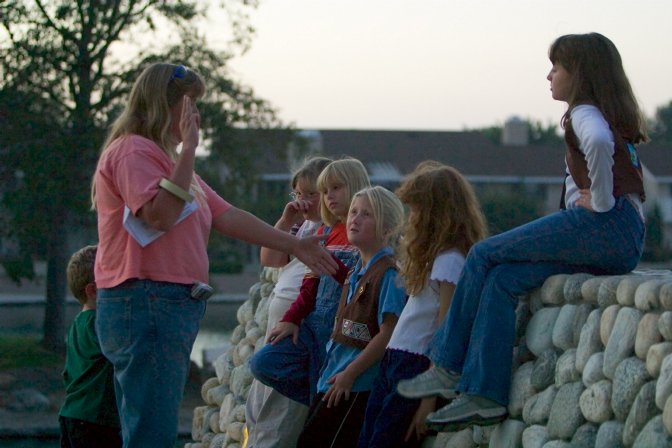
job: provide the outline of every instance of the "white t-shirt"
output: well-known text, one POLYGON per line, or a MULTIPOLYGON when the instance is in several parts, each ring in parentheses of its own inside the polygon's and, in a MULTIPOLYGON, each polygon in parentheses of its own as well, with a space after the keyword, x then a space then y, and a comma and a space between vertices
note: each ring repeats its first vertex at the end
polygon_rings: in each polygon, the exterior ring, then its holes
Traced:
POLYGON ((425 288, 417 295, 411 295, 408 300, 399 319, 388 344, 388 348, 424 355, 428 353, 431 340, 440 324, 438 317, 439 307, 439 281, 457 284, 465 262, 465 258, 458 250, 453 249, 440 253, 435 259, 425 288))
MULTIPOLYGON (((288 264, 282 267, 279 273, 278 280, 274 288, 274 294, 275 298, 283 299, 291 301, 295 300, 299 292, 302 281, 306 271, 306 266, 297 258, 293 257, 288 264)), ((314 234, 322 223, 305 220, 297 232, 296 236, 301 239, 314 234)))

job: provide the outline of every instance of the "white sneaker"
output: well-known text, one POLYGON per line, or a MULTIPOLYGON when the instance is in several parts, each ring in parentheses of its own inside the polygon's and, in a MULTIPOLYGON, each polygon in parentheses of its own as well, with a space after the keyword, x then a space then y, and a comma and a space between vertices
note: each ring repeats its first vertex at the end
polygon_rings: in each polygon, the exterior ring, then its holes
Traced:
POLYGON ((496 402, 481 396, 463 394, 458 397, 451 403, 434 412, 429 414, 426 420, 429 427, 440 432, 451 432, 460 430, 472 425, 484 426, 493 425, 501 422, 508 417, 507 408, 496 402))
POLYGON ((434 366, 421 374, 411 379, 402 380, 398 383, 397 392, 401 395, 407 398, 415 399, 436 396, 441 396, 447 399, 452 399, 456 397, 455 387, 459 380, 460 376, 452 373, 440 367, 434 366))

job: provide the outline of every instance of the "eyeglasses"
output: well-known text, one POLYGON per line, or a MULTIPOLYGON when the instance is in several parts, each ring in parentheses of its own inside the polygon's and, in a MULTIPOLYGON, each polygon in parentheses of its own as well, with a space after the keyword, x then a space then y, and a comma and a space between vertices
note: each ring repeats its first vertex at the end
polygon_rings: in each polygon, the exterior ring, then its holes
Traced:
POLYGON ((174 69, 169 80, 169 82, 170 82, 176 79, 184 79, 186 76, 188 70, 185 66, 181 65, 177 65, 174 69))
POLYGON ((310 192, 305 195, 301 194, 303 193, 295 192, 294 191, 289 193, 290 198, 295 201, 301 199, 311 200, 317 196, 319 196, 319 192, 310 192))

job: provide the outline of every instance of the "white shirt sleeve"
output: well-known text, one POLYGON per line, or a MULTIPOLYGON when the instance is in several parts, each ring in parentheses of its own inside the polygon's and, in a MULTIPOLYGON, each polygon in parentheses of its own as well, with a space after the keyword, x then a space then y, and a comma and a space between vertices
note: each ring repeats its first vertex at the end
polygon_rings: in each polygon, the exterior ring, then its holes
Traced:
POLYGON ((438 255, 435 259, 430 276, 430 280, 434 280, 456 284, 458 281, 463 269, 465 261, 465 257, 457 250, 451 249, 438 255))
POLYGON ((612 169, 614 162, 613 158, 615 145, 613 133, 599 109, 591 105, 581 105, 574 108, 571 113, 571 124, 576 135, 579 149, 585 156, 587 163, 589 177, 591 181, 591 206, 595 212, 605 212, 611 210, 615 204, 615 199, 613 195, 613 173, 612 169))

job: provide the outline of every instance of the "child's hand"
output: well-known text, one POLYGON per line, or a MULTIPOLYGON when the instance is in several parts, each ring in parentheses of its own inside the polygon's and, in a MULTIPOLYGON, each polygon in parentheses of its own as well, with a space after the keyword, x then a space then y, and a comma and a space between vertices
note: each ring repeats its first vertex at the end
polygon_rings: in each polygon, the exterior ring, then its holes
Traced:
POLYGON ((348 374, 346 370, 335 375, 328 380, 326 384, 331 384, 331 386, 323 398, 323 401, 327 401, 327 407, 330 408, 338 405, 342 397, 347 401, 349 399, 352 386, 356 378, 348 374))
POLYGON ((428 415, 435 410, 436 404, 436 397, 431 397, 422 399, 419 407, 414 416, 406 434, 404 441, 408 442, 415 432, 416 440, 421 440, 427 432, 427 428, 425 420, 428 415))
POLYGON ((591 201, 592 197, 591 193, 589 189, 580 189, 579 192, 580 196, 575 202, 576 205, 591 211, 594 211, 592 207, 591 201))
POLYGON ((290 322, 278 322, 269 335, 268 342, 274 345, 281 340, 291 335, 295 346, 298 342, 299 327, 295 324, 290 322))
POLYGON ((303 214, 308 212, 310 208, 311 204, 310 202, 302 199, 297 199, 286 204, 281 217, 281 220, 291 227, 291 226, 302 223, 304 221, 303 214))

